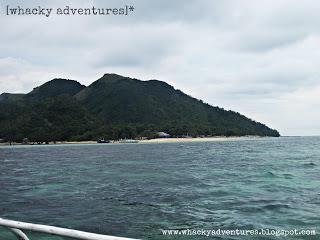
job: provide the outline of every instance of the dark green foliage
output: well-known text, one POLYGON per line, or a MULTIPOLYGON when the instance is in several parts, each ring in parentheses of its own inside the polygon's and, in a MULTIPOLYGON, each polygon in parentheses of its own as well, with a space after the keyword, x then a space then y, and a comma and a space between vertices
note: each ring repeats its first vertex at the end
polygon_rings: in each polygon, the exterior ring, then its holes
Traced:
POLYGON ((195 136, 203 135, 208 136, 218 136, 222 135, 229 136, 257 135, 262 136, 279 136, 278 132, 260 123, 253 121, 238 113, 211 106, 191 97, 163 82, 155 80, 141 81, 112 74, 107 74, 86 88, 74 81, 59 79, 53 80, 37 88, 25 95, 16 95, 4 94, 0 95, 0 138, 4 138, 8 141, 21 141, 25 136, 32 141, 39 142, 65 140, 94 140, 100 137, 104 137, 108 139, 133 138, 141 136, 148 137, 154 136, 155 131, 163 131, 175 136, 180 136, 184 135, 195 136))
POLYGON ((29 93, 25 96, 25 99, 30 100, 41 100, 45 99, 49 97, 54 97, 62 95, 68 95, 72 96, 79 92, 80 91, 85 88, 85 86, 73 80, 58 79, 54 79, 40 86, 35 88, 29 93))
POLYGON ((79 135, 88 130, 95 121, 79 103, 71 96, 62 95, 53 98, 49 98, 43 101, 29 103, 18 107, 14 104, 8 103, 4 105, 0 103, 0 133, 7 141, 20 141, 25 137, 34 142, 42 142, 64 140, 70 140, 71 137, 79 135))
POLYGON ((0 95, 0 102, 13 101, 19 101, 23 99, 24 95, 25 94, 16 94, 4 93, 0 95))

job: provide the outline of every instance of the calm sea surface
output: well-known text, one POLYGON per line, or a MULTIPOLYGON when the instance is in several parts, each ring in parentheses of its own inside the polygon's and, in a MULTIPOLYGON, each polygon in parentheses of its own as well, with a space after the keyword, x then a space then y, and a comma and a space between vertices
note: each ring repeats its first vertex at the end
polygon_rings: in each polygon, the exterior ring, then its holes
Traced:
MULTIPOLYGON (((312 237, 220 237, 204 237, 196 236, 170 237, 162 236, 161 229, 258 229, 262 228, 277 229, 314 229, 320 234, 320 137, 283 137, 261 139, 212 142, 144 144, 111 144, 28 146, 0 147, 0 217, 15 220, 52 225, 111 235, 148 239, 320 239, 320 235, 312 237)), ((13 239, 7 231, 0 229, 1 239, 13 239)), ((62 239, 62 238, 33 235, 39 239, 62 239)))

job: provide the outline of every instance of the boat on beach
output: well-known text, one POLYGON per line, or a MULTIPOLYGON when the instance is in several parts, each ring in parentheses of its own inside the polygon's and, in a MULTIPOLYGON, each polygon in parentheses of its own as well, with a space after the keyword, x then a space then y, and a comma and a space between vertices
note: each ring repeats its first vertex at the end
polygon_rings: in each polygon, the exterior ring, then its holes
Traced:
POLYGON ((98 140, 97 143, 110 143, 110 141, 104 138, 102 138, 98 140))

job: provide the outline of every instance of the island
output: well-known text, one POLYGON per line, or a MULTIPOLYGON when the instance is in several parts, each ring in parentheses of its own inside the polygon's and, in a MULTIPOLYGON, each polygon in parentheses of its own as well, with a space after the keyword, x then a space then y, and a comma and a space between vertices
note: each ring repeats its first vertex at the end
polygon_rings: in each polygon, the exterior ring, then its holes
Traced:
POLYGON ((84 86, 77 81, 65 79, 54 79, 45 83, 26 94, 19 94, 1 93, 0 98, 0 140, 6 142, 35 142, 40 143, 62 141, 96 141, 102 138, 110 140, 127 139, 151 139, 159 137, 188 138, 196 137, 237 136, 269 136, 276 137, 280 136, 278 131, 251 119, 237 112, 210 105, 190 96, 162 81, 156 80, 143 81, 136 79, 115 74, 106 74, 88 86, 84 86))

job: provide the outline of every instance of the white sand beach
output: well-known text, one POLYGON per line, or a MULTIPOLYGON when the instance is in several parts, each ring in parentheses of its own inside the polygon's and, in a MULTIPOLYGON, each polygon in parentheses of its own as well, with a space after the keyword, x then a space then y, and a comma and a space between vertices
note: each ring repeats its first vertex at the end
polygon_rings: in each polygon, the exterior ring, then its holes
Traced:
MULTIPOLYGON (((159 138, 147 140, 140 140, 139 139, 137 143, 134 144, 151 144, 164 143, 195 142, 202 142, 223 141, 228 141, 247 140, 251 140, 265 138, 267 137, 253 136, 246 136, 238 137, 234 136, 230 137, 218 136, 220 137, 207 137, 199 138, 201 137, 193 138, 159 138)), ((49 141, 49 145, 53 145, 72 144, 85 144, 83 145, 92 144, 99 144, 95 141, 58 141, 54 143, 49 141)), ((115 141, 109 141, 111 142, 106 144, 120 144, 123 142, 115 141)), ((10 144, 8 143, 0 143, 0 146, 7 146, 10 144)), ((24 144, 18 143, 13 143, 12 145, 22 145, 24 144)), ((39 144, 33 144, 36 146, 39 144)), ((40 144, 43 145, 47 145, 45 144, 40 144)))
POLYGON ((218 137, 209 137, 199 138, 201 137, 195 138, 159 138, 147 140, 140 140, 139 143, 164 143, 183 142, 201 142, 220 141, 241 140, 244 140, 262 138, 258 136, 254 136, 236 137, 226 137, 220 136, 218 137))

